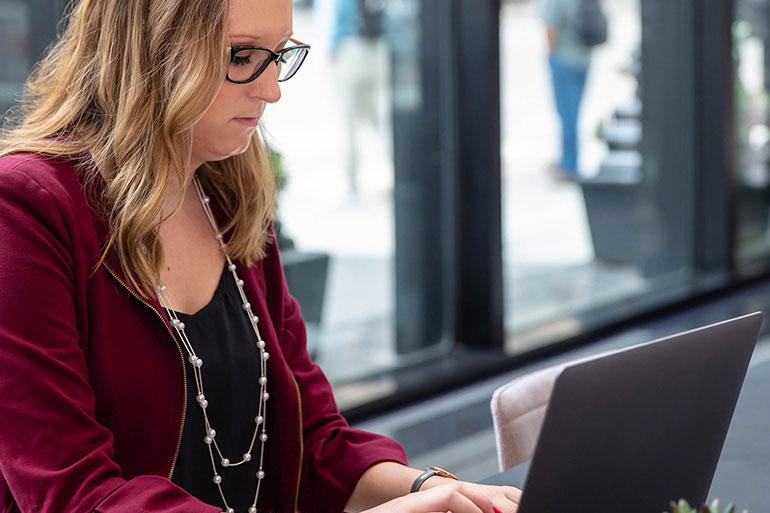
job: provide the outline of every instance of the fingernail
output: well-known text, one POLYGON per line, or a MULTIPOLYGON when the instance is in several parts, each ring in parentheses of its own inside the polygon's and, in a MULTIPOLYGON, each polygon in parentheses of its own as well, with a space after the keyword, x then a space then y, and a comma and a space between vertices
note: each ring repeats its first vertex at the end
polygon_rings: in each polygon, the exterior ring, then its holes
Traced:
POLYGON ((494 506, 493 507, 493 512, 496 513, 502 513, 502 512, 498 507, 494 506))

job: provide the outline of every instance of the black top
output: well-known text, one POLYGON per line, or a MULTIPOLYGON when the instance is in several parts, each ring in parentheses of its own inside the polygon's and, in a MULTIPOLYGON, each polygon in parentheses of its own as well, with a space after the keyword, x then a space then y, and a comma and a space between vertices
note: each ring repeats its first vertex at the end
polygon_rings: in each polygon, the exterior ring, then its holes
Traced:
MULTIPOLYGON (((192 315, 177 312, 178 317, 185 325, 185 331, 197 355, 205 361, 202 370, 204 392, 208 401, 207 412, 212 426, 216 431, 216 439, 224 456, 234 463, 240 461, 248 448, 255 426, 254 419, 258 412, 259 386, 259 355, 253 330, 242 308, 241 298, 230 271, 225 268, 215 293, 210 303, 192 315)), ((172 481, 204 502, 225 509, 213 478, 213 471, 208 450, 204 442, 205 432, 203 414, 196 400, 198 394, 192 369, 187 360, 188 355, 185 351, 185 370, 187 374, 187 407, 181 445, 173 475, 172 481)), ((257 438, 252 453, 252 460, 236 467, 221 468, 216 450, 212 447, 218 471, 222 479, 222 488, 229 505, 239 513, 247 512, 252 503, 256 487, 260 442, 257 438)), ((266 478, 262 484, 262 496, 268 483, 266 478)))

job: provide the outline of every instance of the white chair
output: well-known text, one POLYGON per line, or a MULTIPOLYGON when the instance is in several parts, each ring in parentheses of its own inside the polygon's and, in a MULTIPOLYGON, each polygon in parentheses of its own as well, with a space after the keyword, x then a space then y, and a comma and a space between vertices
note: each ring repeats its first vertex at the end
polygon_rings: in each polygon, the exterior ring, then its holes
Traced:
POLYGON ((491 406, 499 466, 500 471, 516 466, 530 459, 533 455, 555 380, 567 364, 562 364, 543 369, 517 378, 499 388, 494 392, 491 402, 491 406))

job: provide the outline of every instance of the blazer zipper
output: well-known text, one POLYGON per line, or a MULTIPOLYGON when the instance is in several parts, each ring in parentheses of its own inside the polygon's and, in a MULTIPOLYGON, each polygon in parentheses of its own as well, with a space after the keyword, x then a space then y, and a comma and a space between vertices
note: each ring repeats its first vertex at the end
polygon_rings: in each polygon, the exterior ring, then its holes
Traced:
POLYGON ((184 388, 182 417, 179 426, 179 432, 176 447, 168 476, 171 480, 174 471, 181 445, 184 425, 186 417, 187 395, 187 378, 184 363, 184 356, 181 347, 171 331, 167 323, 156 309, 138 295, 110 269, 105 262, 103 265, 116 281, 122 285, 133 297, 152 310, 165 326, 168 333, 172 339, 179 352, 184 388))

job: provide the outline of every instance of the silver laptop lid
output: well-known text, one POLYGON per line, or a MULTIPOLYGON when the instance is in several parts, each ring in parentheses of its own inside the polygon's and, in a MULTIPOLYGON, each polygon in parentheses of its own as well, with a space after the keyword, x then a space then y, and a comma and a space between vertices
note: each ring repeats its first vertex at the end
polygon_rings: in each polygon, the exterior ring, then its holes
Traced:
POLYGON ((519 513, 637 513, 655 513, 667 510, 670 501, 684 498, 697 505, 705 501, 762 322, 762 314, 759 312, 661 339, 566 367, 556 381, 525 486, 519 513))

